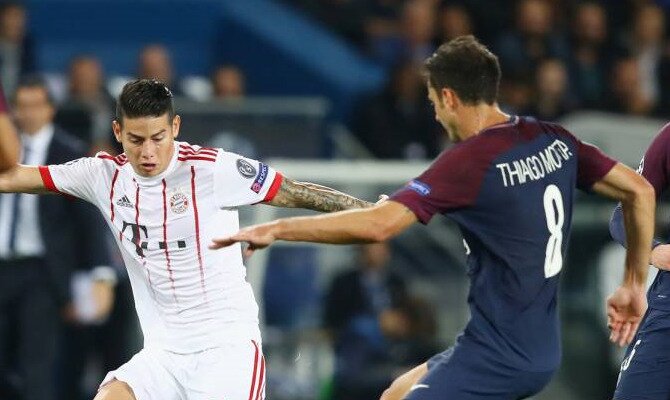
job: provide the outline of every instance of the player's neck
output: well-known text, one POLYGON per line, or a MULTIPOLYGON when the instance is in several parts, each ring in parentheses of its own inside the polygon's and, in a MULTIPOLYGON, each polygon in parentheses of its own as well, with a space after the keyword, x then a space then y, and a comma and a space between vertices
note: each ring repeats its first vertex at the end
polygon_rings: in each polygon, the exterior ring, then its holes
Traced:
POLYGON ((462 123, 460 131, 461 140, 465 140, 478 134, 490 127, 508 122, 511 116, 501 111, 496 102, 492 105, 484 104, 469 107, 465 107, 462 111, 461 119, 462 123))

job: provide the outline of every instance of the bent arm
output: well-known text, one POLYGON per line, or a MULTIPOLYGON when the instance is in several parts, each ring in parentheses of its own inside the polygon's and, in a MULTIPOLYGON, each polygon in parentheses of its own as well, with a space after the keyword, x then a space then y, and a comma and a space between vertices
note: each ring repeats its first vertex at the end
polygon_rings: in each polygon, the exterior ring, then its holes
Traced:
POLYGON ((19 159, 20 145, 16 131, 7 113, 0 113, 0 172, 6 171, 17 165, 19 159))
POLYGON ((279 190, 274 198, 266 203, 274 206, 292 208, 301 208, 324 212, 330 212, 361 208, 371 207, 373 203, 368 202, 330 188, 316 184, 305 182, 297 182, 284 177, 279 190))
POLYGON ((4 172, 0 173, 0 193, 22 193, 45 194, 49 192, 44 183, 38 167, 22 165, 20 164, 4 172))
MULTIPOLYGON (((624 283, 643 287, 646 283, 654 230, 655 192, 653 187, 648 183, 646 179, 636 173, 631 169, 621 164, 617 164, 612 170, 593 186, 593 191, 607 197, 621 201, 621 211, 625 235, 625 241, 627 250, 626 254, 624 283)), ((620 240, 624 240, 621 233, 615 232, 620 240)))

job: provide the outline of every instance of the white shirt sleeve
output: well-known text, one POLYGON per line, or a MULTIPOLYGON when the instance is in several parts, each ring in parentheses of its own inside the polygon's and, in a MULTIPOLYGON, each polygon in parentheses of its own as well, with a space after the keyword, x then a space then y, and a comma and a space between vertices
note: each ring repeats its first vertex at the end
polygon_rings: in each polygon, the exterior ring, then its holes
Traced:
POLYGON ((264 163, 225 151, 219 151, 215 165, 214 179, 217 204, 220 208, 230 208, 272 200, 278 191, 283 179, 282 175, 264 163))
POLYGON ((96 204, 95 186, 102 175, 103 171, 103 159, 88 157, 83 157, 63 164, 59 164, 40 167, 40 172, 45 186, 48 190, 73 196, 87 201, 96 204))

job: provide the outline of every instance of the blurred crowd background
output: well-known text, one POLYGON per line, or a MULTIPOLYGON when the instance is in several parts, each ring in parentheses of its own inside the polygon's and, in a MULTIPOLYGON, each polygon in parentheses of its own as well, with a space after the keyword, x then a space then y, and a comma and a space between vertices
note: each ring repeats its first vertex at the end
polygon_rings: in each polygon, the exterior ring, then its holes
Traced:
MULTIPOLYGON (((188 0, 28 0, 0 3, 0 77, 25 145, 32 133, 56 126, 58 135, 81 144, 82 154, 120 151, 111 134, 115 98, 125 82, 137 77, 157 78, 169 83, 184 121, 180 140, 217 146, 252 157, 284 163, 298 173, 305 171, 299 160, 322 160, 324 164, 402 160, 418 169, 449 146, 427 100, 420 65, 442 43, 461 35, 474 34, 499 56, 503 73, 499 103, 506 112, 566 123, 576 135, 591 140, 632 166, 643 153, 647 144, 670 115, 670 44, 666 27, 670 4, 667 0, 188 0)), ((262 307, 265 348, 268 359, 268 399, 375 400, 396 375, 449 345, 467 318, 467 286, 460 235, 444 218, 384 244, 323 250, 312 246, 277 246, 262 261, 263 275, 253 282, 262 307)), ((114 278, 89 259, 61 268, 71 285, 71 295, 52 300, 57 310, 53 361, 27 355, 34 363, 50 363, 54 394, 40 399, 90 399, 104 373, 124 362, 142 346, 127 278, 110 239, 89 245, 105 255, 114 278)), ((575 213, 574 233, 563 274, 562 303, 565 366, 539 399, 603 399, 611 395, 621 354, 608 345, 603 316, 604 297, 621 276, 621 250, 610 243, 606 224, 613 205, 583 196, 575 213)), ((0 399, 25 399, 28 365, 21 345, 25 331, 13 318, 21 303, 19 294, 12 298, 0 296, 0 399)), ((373 200, 378 193, 388 193, 412 175, 399 176, 397 184, 377 184, 324 173, 323 182, 373 200)), ((0 230, 17 216, 8 207, 0 213, 0 230)), ((17 256, 0 248, 0 269, 17 256)), ((259 219, 255 211, 243 210, 243 224, 259 219)), ((35 233, 50 242, 42 222, 35 233)), ((89 221, 95 230, 105 231, 102 221, 89 221)), ((374 164, 380 176, 390 164, 374 164)), ((35 311, 28 311, 35 319, 48 318, 35 311)), ((58 243, 66 247, 71 241, 59 236, 58 243)), ((659 215, 668 217, 663 203, 659 215)))

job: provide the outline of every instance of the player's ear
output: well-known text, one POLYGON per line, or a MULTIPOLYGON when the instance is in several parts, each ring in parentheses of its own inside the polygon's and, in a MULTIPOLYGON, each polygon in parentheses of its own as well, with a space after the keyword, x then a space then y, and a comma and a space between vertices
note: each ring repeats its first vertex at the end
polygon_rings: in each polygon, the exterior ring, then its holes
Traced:
POLYGON ((460 101, 455 91, 451 90, 453 89, 444 88, 442 93, 442 97, 445 105, 449 110, 454 110, 460 103, 460 101))
POLYGON ((112 123, 113 132, 116 140, 119 143, 121 143, 121 127, 120 123, 116 120, 115 119, 112 123))
POLYGON ((173 138, 177 138, 180 129, 181 119, 179 115, 176 115, 173 117, 172 124, 173 138))

